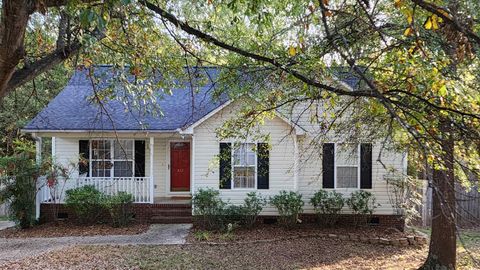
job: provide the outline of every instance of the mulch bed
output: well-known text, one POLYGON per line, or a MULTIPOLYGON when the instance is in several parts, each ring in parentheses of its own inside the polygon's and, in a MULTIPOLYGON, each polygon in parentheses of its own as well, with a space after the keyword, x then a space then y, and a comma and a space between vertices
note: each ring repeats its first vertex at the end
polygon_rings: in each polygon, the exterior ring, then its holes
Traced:
POLYGON ((371 227, 361 227, 357 228, 349 227, 323 228, 316 224, 307 223, 309 224, 299 224, 294 228, 288 229, 276 224, 263 224, 257 225, 251 229, 247 228, 237 228, 230 235, 223 232, 207 232, 208 238, 200 240, 195 237, 196 234, 199 234, 204 231, 200 228, 194 227, 191 231, 187 239, 188 243, 210 242, 214 243, 231 242, 243 242, 263 240, 291 238, 306 236, 310 235, 327 234, 345 235, 354 234, 360 237, 398 238, 402 238, 408 235, 414 235, 411 233, 405 233, 393 228, 371 227))
POLYGON ((182 245, 138 246, 79 246, 51 252, 34 257, 15 262, 11 262, 0 266, 4 269, 134 269, 266 269, 320 269, 324 270, 361 269, 387 269, 394 270, 417 269, 424 260, 427 253, 426 248, 410 247, 402 248, 390 246, 376 246, 363 243, 339 241, 331 239, 309 238, 303 238, 274 242, 269 242, 235 245, 204 245, 200 244, 182 245))
POLYGON ((116 235, 131 235, 144 233, 148 230, 149 226, 148 224, 133 223, 126 227, 115 228, 107 224, 99 224, 82 226, 71 222, 63 221, 58 221, 39 225, 26 229, 10 228, 0 231, 0 238, 13 238, 52 237, 84 236, 116 235))

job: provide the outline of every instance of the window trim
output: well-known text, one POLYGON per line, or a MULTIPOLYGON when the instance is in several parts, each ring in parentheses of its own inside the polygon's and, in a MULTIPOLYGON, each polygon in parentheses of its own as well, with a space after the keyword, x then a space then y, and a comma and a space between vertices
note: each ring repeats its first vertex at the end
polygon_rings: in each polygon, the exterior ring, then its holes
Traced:
POLYGON ((332 188, 339 190, 359 190, 361 186, 361 143, 351 143, 345 142, 343 143, 334 143, 334 187, 332 188), (337 188, 337 167, 352 167, 354 166, 358 167, 357 168, 357 187, 337 188), (356 144, 357 146, 357 152, 358 156, 356 165, 337 164, 337 156, 338 152, 337 147, 338 144, 356 144))
POLYGON ((90 178, 135 178, 135 139, 114 139, 98 138, 89 139, 89 164, 90 178), (110 141, 110 159, 93 159, 93 154, 92 156, 93 151, 92 142, 95 141, 110 141), (128 141, 132 142, 132 159, 115 159, 115 141, 120 143, 120 141, 128 141), (132 161, 132 177, 124 176, 114 176, 114 161, 132 161), (110 170, 110 176, 93 176, 93 169, 92 162, 99 162, 105 161, 104 162, 108 161, 112 163, 110 170))
POLYGON ((255 165, 247 166, 239 166, 234 164, 235 146, 235 144, 252 144, 256 147, 258 152, 258 142, 254 142, 249 141, 245 142, 230 142, 232 151, 231 152, 231 190, 257 190, 258 188, 258 153, 254 152, 255 165), (244 168, 249 167, 247 168, 253 167, 255 172, 254 177, 254 187, 249 187, 245 188, 239 187, 235 187, 235 182, 234 169, 235 167, 244 168))

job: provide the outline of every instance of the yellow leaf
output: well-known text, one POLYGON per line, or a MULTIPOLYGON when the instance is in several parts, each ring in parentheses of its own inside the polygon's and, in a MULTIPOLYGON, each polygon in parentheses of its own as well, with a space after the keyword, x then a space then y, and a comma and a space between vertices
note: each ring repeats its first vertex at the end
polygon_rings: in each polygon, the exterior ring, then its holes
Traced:
POLYGON ((87 58, 88 59, 84 59, 83 63, 86 68, 88 68, 92 65, 93 61, 92 60, 87 58))
POLYGON ((435 30, 439 28, 438 23, 438 17, 436 15, 432 15, 431 17, 432 25, 433 30, 435 30))
POLYGON ((405 14, 407 15, 407 21, 410 25, 413 21, 413 11, 411 10, 406 10, 405 14))
POLYGON ((430 29, 432 28, 432 22, 430 17, 428 17, 427 20, 424 25, 425 29, 429 30, 430 29))
POLYGON ((413 18, 412 14, 408 14, 407 19, 407 21, 410 25, 412 23, 413 19, 413 18))
POLYGON ((411 35, 413 31, 411 27, 408 27, 404 32, 404 36, 408 36, 411 35))
POLYGON ((397 9, 398 8, 401 6, 401 0, 394 0, 394 5, 397 9))
POLYGON ((294 56, 296 55, 296 48, 292 46, 290 46, 288 50, 289 55, 293 57, 294 56))

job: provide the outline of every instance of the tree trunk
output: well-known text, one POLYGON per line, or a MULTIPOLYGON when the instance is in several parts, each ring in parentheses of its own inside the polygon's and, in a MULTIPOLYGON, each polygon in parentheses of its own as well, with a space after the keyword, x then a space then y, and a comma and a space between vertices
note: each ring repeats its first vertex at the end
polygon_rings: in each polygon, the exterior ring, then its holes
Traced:
POLYGON ((434 168, 432 182, 433 186, 432 195, 432 214, 431 237, 428 256, 423 266, 419 268, 423 270, 438 269, 455 269, 456 261, 456 242, 455 203, 454 158, 454 141, 449 131, 449 121, 441 121, 440 129, 446 138, 441 140, 442 146, 441 164, 436 164, 443 166, 444 169, 434 168))
POLYGON ((2 6, 2 11, 0 39, 0 99, 4 97, 7 93, 7 87, 10 80, 11 79, 16 67, 24 56, 24 37, 30 14, 29 6, 29 1, 25 0, 4 0, 2 6))

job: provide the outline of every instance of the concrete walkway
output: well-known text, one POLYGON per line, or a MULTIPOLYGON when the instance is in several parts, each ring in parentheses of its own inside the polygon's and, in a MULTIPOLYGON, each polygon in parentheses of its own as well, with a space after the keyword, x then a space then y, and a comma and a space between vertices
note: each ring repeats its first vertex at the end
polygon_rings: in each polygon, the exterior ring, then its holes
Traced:
POLYGON ((142 234, 134 235, 121 235, 99 236, 73 237, 37 238, 0 238, 0 264, 10 261, 17 260, 54 250, 76 245, 157 245, 180 244, 184 244, 190 228, 192 224, 152 224, 148 231, 142 234))
POLYGON ((12 227, 16 226, 14 225, 16 224, 12 221, 0 221, 0 230, 2 230, 12 227))

